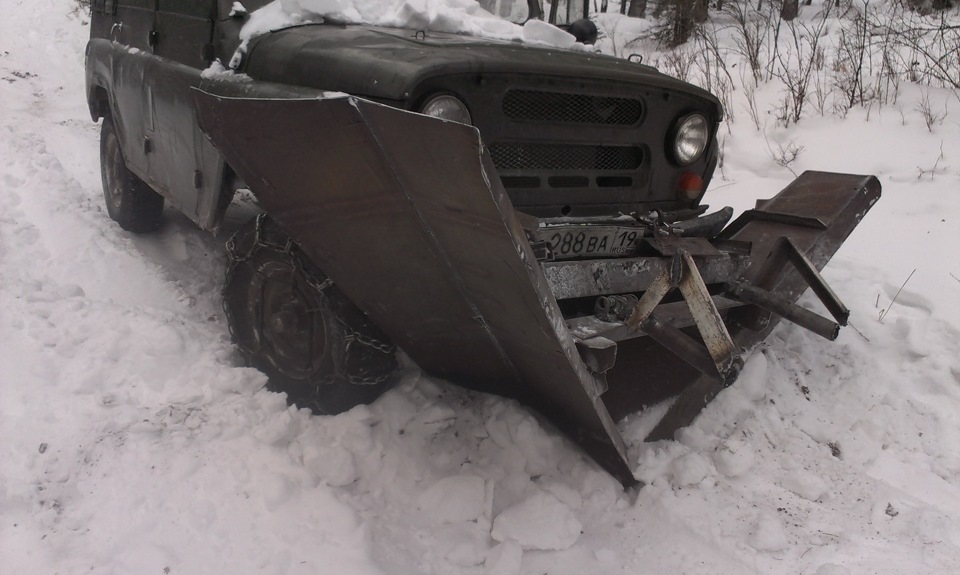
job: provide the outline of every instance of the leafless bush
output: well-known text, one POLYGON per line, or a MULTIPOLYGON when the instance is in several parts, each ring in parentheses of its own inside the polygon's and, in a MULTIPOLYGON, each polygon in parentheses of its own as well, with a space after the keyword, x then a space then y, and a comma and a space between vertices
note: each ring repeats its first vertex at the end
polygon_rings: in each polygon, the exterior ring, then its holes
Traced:
POLYGON ((865 2, 864 7, 864 13, 856 12, 854 17, 849 20, 849 26, 844 26, 840 31, 839 43, 836 50, 833 71, 833 85, 843 96, 839 108, 845 112, 856 105, 863 105, 868 99, 872 99, 873 93, 867 87, 866 77, 869 73, 867 67, 869 62, 870 38, 867 16, 869 9, 869 2, 865 2))
POLYGON ((822 116, 825 112, 827 107, 826 105, 827 99, 831 92, 828 81, 825 77, 824 71, 821 69, 814 73, 811 78, 810 102, 814 110, 822 116))
POLYGON ((825 35, 830 10, 829 3, 817 20, 811 25, 793 20, 786 23, 786 27, 790 35, 786 51, 778 51, 777 56, 778 65, 773 75, 781 80, 785 88, 789 114, 785 118, 786 122, 798 122, 808 101, 811 79, 815 72, 823 69, 825 55, 821 43, 825 35))
POLYGON ((690 81, 695 59, 693 52, 689 46, 681 46, 668 51, 657 61, 657 67, 667 74, 683 81, 690 81))
POLYGON ((778 124, 784 127, 788 127, 791 119, 791 111, 790 113, 791 104, 790 95, 784 95, 782 99, 773 107, 772 111, 778 124))
POLYGON ((922 179, 925 175, 929 175, 930 179, 932 180, 936 174, 942 171, 946 171, 946 169, 940 167, 940 162, 944 160, 943 145, 941 140, 939 155, 930 169, 924 169, 918 166, 918 181, 922 179))
POLYGON ((934 126, 942 124, 948 113, 946 104, 942 113, 935 112, 932 107, 928 90, 923 90, 915 110, 919 112, 923 118, 928 131, 933 132, 934 126))
POLYGON ((756 85, 748 80, 743 80, 743 86, 747 109, 751 119, 756 127, 757 131, 761 131, 761 125, 759 112, 756 99, 756 85))
POLYGON ((880 69, 877 74, 874 92, 881 104, 897 102, 900 90, 900 80, 901 76, 898 72, 896 64, 896 48, 893 41, 893 36, 887 31, 881 31, 880 38, 880 69))
MULTIPOLYGON (((754 83, 760 83, 763 79, 764 64, 761 59, 768 48, 768 44, 772 18, 770 9, 763 10, 763 3, 755 10, 751 2, 739 2, 735 1, 724 4, 721 10, 733 20, 734 35, 733 40, 738 52, 746 61, 751 71, 754 83)), ((773 3, 767 3, 768 8, 773 3)))
POLYGON ((770 48, 768 52, 766 70, 766 77, 768 80, 773 78, 774 74, 780 54, 780 37, 783 21, 778 16, 771 19, 771 27, 769 31, 770 36, 769 43, 770 48))
POLYGON ((805 147, 796 143, 796 140, 791 140, 785 144, 776 143, 773 147, 765 135, 765 139, 769 154, 776 164, 789 170, 795 177, 798 174, 793 170, 792 165, 797 159, 805 147))
POLYGON ((699 56, 693 59, 693 68, 696 73, 693 82, 718 97, 726 111, 725 121, 729 130, 729 124, 733 122, 732 94, 734 89, 734 83, 726 63, 728 58, 717 37, 715 26, 709 24, 699 28, 695 34, 693 41, 693 52, 699 56))
POLYGON ((872 18, 871 25, 879 32, 890 36, 892 44, 899 49, 891 54, 891 65, 901 72, 905 71, 909 80, 960 90, 960 25, 951 24, 946 13, 942 12, 935 15, 927 15, 893 5, 894 13, 872 18))

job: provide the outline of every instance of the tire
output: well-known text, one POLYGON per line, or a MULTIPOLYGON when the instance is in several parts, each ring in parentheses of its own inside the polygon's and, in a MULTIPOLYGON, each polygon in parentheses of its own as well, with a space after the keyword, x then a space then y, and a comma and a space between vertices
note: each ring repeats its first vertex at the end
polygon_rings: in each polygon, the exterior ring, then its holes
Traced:
POLYGON ((394 347, 387 338, 267 216, 259 215, 237 232, 228 243, 230 262, 222 294, 224 307, 232 337, 250 365, 266 373, 269 377, 268 388, 287 394, 288 402, 321 414, 337 414, 358 405, 372 402, 393 385, 398 366, 394 347))
POLYGON ((100 142, 101 170, 104 198, 109 216, 120 225, 122 229, 135 233, 143 233, 155 230, 161 225, 164 199, 127 168, 114 124, 110 116, 105 116, 102 121, 100 142))

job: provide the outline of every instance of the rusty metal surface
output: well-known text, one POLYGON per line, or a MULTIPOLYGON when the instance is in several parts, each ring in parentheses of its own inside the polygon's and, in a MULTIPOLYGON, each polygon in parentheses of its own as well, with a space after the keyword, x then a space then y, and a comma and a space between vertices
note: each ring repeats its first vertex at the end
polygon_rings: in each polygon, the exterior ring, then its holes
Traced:
MULTIPOLYGON (((543 262, 543 269, 552 291, 558 300, 589 296, 616 294, 644 291, 672 264, 670 258, 650 257, 611 259, 567 262, 543 262)), ((704 280, 708 284, 733 281, 744 273, 749 263, 749 258, 741 255, 722 254, 715 256, 693 256, 694 260, 704 280)))
MULTIPOLYGON (((759 202, 757 210, 775 212, 776 218, 759 217, 748 212, 728 227, 728 239, 751 241, 754 246, 754 262, 744 275, 743 280, 775 294, 781 300, 795 302, 810 284, 798 270, 778 265, 768 265, 770 258, 777 255, 780 238, 787 237, 817 270, 822 269, 881 195, 881 185, 875 177, 868 176, 807 171, 772 199, 759 202), (824 227, 808 225, 813 221, 820 221, 824 227)), ((673 378, 675 401, 665 416, 648 437, 648 441, 672 438, 675 430, 690 424, 700 412, 725 386, 707 377, 689 373, 673 378)), ((779 322, 778 316, 774 315, 764 322, 749 321, 756 315, 747 306, 729 310, 726 323, 737 346, 749 349, 762 341, 779 322)), ((630 389, 631 384, 614 370, 607 372, 611 390, 630 389)), ((622 391, 607 394, 610 398, 624 395, 618 400, 635 408, 645 399, 622 391)), ((615 418, 620 414, 620 410, 612 410, 615 418)))
POLYGON ((706 349, 712 359, 717 371, 722 379, 728 379, 732 367, 739 359, 738 351, 709 292, 690 255, 684 252, 682 255, 685 266, 685 274, 678 287, 688 305, 706 349))
POLYGON ((767 312, 775 314, 824 338, 833 341, 838 337, 840 328, 839 324, 820 315, 764 290, 742 282, 735 282, 728 291, 728 295, 767 312))
MULTIPOLYGON (((578 340, 585 340, 593 337, 602 336, 613 341, 617 342, 642 336, 642 332, 638 332, 621 321, 604 321, 594 315, 568 319, 567 324, 572 336, 578 340)), ((681 302, 662 303, 656 307, 657 315, 660 321, 677 328, 695 327, 695 322, 686 303, 681 302)), ((722 296, 716 296, 712 299, 722 316, 727 309, 745 305, 741 303, 722 296)))
MULTIPOLYGON (((623 319, 625 326, 637 334, 643 333, 651 337, 682 360, 704 374, 714 376, 721 381, 729 381, 732 374, 742 362, 715 303, 691 255, 682 248, 682 242, 671 242, 670 267, 663 270, 623 319), (675 327, 660 320, 655 312, 664 298, 674 289, 678 290, 702 341, 702 345, 690 335, 675 327)), ((599 306, 606 299, 622 300, 624 295, 598 299, 598 306, 603 308, 607 315, 611 311, 607 305, 599 306)), ((693 247, 697 247, 697 242, 690 242, 693 247)))
POLYGON ((244 178, 264 208, 363 311, 428 373, 475 389, 515 397, 531 405, 584 447, 604 468, 626 485, 634 482, 622 440, 600 397, 605 387, 584 365, 511 205, 481 145, 477 131, 468 126, 440 121, 352 98, 317 100, 272 100, 226 99, 198 92, 197 100, 200 123, 230 164, 244 178))

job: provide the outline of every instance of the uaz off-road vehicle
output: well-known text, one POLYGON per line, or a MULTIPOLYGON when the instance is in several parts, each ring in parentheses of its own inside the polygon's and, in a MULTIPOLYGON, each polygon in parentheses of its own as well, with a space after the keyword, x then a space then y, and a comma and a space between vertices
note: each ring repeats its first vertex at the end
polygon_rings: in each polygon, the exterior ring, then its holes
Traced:
POLYGON ((244 0, 244 11, 231 0, 95 0, 86 65, 90 115, 102 121, 102 173, 108 212, 123 228, 140 233, 157 227, 165 200, 207 230, 216 231, 236 189, 252 190, 262 211, 229 241, 230 266, 223 294, 230 329, 240 350, 297 404, 330 414, 376 398, 391 382, 397 345, 426 372, 468 387, 518 398, 547 417, 625 484, 634 482, 616 420, 671 397, 674 402, 650 438, 669 437, 737 376, 742 353, 759 343, 782 317, 831 339, 848 313, 818 273, 881 193, 873 177, 809 172, 728 225, 731 209, 706 214, 701 201, 715 167, 721 106, 710 94, 646 66, 592 53, 422 30, 382 28, 324 20, 262 33, 240 49, 243 25, 267 0, 244 0), (810 286, 834 318, 830 320, 800 307, 794 301, 810 286), (234 73, 217 73, 214 62, 232 62, 234 73))

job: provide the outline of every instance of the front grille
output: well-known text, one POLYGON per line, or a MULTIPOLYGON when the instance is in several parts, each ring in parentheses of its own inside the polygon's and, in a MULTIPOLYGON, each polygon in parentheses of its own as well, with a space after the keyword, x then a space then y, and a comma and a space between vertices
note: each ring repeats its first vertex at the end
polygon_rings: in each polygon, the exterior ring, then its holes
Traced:
POLYGON ((635 125, 642 117, 642 103, 637 99, 614 97, 606 97, 531 90, 510 90, 505 95, 503 101, 503 111, 507 118, 514 120, 524 120, 611 125, 635 125))
POLYGON ((491 144, 489 150, 495 166, 500 170, 598 170, 602 171, 635 170, 641 166, 643 158, 642 151, 638 147, 624 146, 575 145, 530 144, 491 144))

